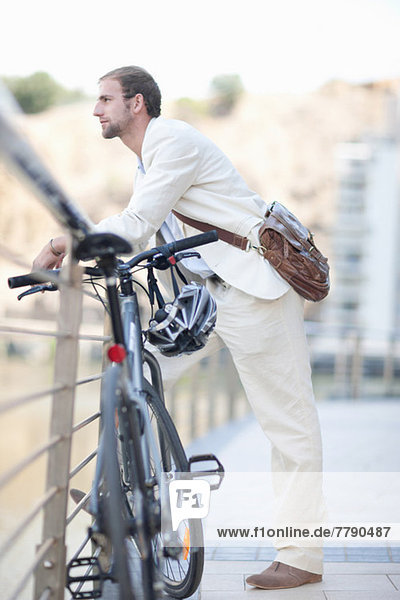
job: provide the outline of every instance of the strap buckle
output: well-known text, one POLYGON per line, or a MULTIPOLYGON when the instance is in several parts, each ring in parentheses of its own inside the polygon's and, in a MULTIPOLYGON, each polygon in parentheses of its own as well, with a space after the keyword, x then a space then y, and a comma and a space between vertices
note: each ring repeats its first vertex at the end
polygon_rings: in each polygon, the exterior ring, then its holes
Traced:
POLYGON ((267 250, 264 246, 260 245, 261 246, 255 246, 250 244, 250 248, 246 248, 247 253, 251 249, 255 250, 260 256, 264 257, 267 250))

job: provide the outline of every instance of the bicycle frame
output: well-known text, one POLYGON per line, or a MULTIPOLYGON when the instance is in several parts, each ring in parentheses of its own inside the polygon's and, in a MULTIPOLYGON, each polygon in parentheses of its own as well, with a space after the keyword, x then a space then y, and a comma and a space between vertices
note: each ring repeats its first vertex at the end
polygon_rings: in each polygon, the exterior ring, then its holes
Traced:
MULTIPOLYGON (((152 436, 147 409, 146 396, 144 389, 143 356, 143 350, 142 331, 139 306, 136 292, 133 287, 130 262, 118 268, 121 285, 121 293, 118 301, 114 301, 118 295, 115 276, 110 277, 106 280, 108 301, 109 299, 111 321, 114 333, 114 339, 117 344, 122 343, 127 353, 126 358, 122 363, 123 380, 127 397, 138 407, 144 421, 144 430, 145 434, 141 439, 141 451, 143 458, 143 464, 145 468, 144 476, 150 481, 151 475, 149 468, 149 455, 151 451, 154 457, 158 454, 152 436)), ((161 485, 162 477, 162 470, 160 464, 155 463, 156 475, 161 485)), ((161 376, 158 381, 161 388, 161 376)))

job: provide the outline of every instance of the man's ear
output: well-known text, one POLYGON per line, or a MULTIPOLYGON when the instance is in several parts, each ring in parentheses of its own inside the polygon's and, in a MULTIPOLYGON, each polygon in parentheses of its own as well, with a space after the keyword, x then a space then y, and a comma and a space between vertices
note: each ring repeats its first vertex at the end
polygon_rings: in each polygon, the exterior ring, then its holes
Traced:
POLYGON ((142 94, 138 93, 131 100, 131 110, 136 114, 140 113, 143 110, 147 110, 145 105, 144 98, 142 94))

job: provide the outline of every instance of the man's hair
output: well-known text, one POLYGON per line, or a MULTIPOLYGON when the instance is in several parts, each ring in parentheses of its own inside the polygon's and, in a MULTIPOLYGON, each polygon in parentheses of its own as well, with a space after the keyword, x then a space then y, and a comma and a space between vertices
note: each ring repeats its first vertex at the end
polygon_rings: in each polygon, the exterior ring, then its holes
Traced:
POLYGON ((149 116, 154 117, 158 117, 161 112, 161 93, 159 88, 153 77, 145 70, 137 66, 128 66, 115 69, 102 76, 99 81, 106 79, 117 79, 121 85, 124 99, 132 98, 139 93, 143 95, 145 105, 149 116))

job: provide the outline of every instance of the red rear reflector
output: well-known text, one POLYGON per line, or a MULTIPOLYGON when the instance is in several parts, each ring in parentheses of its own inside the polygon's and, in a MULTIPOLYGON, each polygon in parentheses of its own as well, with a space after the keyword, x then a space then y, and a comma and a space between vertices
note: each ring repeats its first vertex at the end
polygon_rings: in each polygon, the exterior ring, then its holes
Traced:
POLYGON ((109 348, 107 353, 110 360, 111 361, 116 363, 120 363, 124 360, 126 356, 126 352, 125 348, 121 345, 119 344, 115 344, 109 348))
POLYGON ((175 265, 177 261, 176 260, 174 256, 169 256, 167 260, 169 261, 171 265, 175 265))

